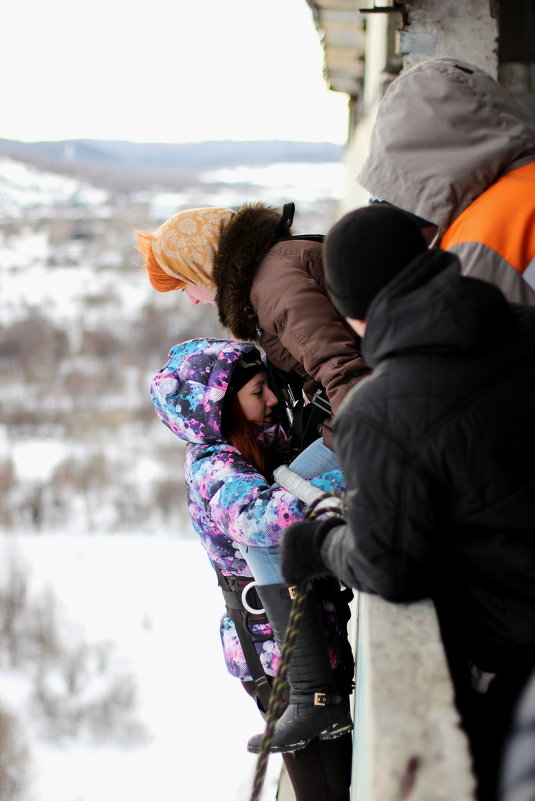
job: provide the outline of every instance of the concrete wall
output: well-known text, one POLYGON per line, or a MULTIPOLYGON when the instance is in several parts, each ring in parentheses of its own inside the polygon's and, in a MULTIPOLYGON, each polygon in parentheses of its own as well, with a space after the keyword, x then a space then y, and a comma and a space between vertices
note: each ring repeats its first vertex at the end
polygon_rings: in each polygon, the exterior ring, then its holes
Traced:
POLYGON ((351 801, 473 801, 475 786, 466 736, 459 727, 459 717, 453 702, 453 691, 433 604, 429 601, 411 604, 391 604, 375 596, 360 594, 358 601, 357 669, 354 718, 355 724, 353 781, 351 791, 351 801))
POLYGON ((492 3, 487 0, 438 0, 418 0, 409 6, 409 30, 399 33, 400 51, 404 59, 404 67, 408 68, 419 61, 432 57, 449 57, 471 62, 497 77, 498 71, 498 19, 492 3))

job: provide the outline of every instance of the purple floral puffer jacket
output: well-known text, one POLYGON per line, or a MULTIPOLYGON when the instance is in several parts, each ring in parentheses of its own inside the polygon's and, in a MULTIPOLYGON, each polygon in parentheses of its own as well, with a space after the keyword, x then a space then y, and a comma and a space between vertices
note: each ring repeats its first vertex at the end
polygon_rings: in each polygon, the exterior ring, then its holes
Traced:
MULTIPOLYGON (((205 338, 190 340, 175 346, 170 350, 166 364, 153 378, 151 386, 151 400, 159 417, 178 437, 188 442, 185 464, 188 506, 194 530, 198 534, 211 562, 217 564, 225 575, 251 577, 249 566, 238 549, 238 544, 270 547, 279 546, 284 529, 290 524, 302 518, 306 507, 304 503, 278 485, 272 485, 222 436, 221 423, 223 401, 233 370, 242 354, 256 349, 252 343, 205 338)), ((251 679, 232 620, 225 613, 221 622, 221 634, 226 664, 229 672, 243 680, 251 679)), ((273 639, 255 642, 264 669, 268 675, 276 675, 280 654, 273 639)), ((324 602, 324 614, 333 667, 337 660, 336 616, 331 605, 324 602)), ((325 491, 344 489, 341 471, 332 471, 312 480, 314 484, 325 491)), ((285 435, 280 426, 274 426, 260 436, 279 437, 283 442, 285 435)), ((258 627, 256 634, 265 635, 270 630, 264 625, 258 627)))

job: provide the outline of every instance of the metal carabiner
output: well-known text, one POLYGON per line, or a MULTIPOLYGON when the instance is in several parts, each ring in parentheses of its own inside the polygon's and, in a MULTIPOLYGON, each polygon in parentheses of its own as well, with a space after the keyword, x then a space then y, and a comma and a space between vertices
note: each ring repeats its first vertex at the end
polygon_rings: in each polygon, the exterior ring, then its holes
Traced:
POLYGON ((252 587, 256 587, 257 585, 256 581, 252 581, 243 588, 241 595, 241 601, 243 606, 249 614, 254 614, 256 615, 266 613, 264 608, 257 609, 250 606, 246 599, 246 596, 248 592, 252 587))

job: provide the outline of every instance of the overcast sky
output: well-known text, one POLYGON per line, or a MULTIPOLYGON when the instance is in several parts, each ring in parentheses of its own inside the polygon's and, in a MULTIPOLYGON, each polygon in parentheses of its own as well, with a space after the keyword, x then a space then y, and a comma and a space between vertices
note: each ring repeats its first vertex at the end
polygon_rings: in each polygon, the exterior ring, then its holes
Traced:
POLYGON ((2 9, 2 44, 0 56, 3 92, 1 137, 26 140, 77 138, 124 139, 139 141, 199 141, 211 139, 281 139, 344 142, 347 113, 347 96, 328 91, 322 76, 323 54, 307 0, 90 0, 9 0, 2 9))

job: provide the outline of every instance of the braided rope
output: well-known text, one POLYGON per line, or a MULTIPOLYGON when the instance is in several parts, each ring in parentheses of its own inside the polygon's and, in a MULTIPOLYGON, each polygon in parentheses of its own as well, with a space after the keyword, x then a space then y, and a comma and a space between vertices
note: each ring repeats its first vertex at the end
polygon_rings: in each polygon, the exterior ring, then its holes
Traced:
POLYGON ((345 501, 345 495, 337 491, 331 491, 323 493, 314 500, 308 507, 304 515, 304 519, 315 519, 321 517, 337 516, 342 517, 346 515, 347 511, 345 501), (332 499, 334 505, 321 507, 320 505, 328 499, 332 499))
POLYGON ((279 715, 283 692, 285 687, 287 673, 299 628, 299 624, 303 615, 307 592, 307 583, 302 583, 296 587, 285 637, 281 653, 281 657, 277 676, 274 680, 266 718, 266 726, 261 749, 258 756, 250 801, 259 801, 263 786, 275 727, 279 715))
MULTIPOLYGON (((257 762, 251 795, 249 801, 259 801, 264 782, 275 726, 279 716, 288 668, 292 656, 300 622, 304 612, 304 607, 307 595, 307 582, 303 582, 296 587, 280 660, 278 673, 273 683, 266 719, 266 726, 261 748, 257 762)), ((340 516, 345 514, 344 496, 340 493, 332 491, 324 493, 310 504, 305 513, 304 519, 314 519, 318 517, 340 516), (339 503, 330 507, 318 508, 319 504, 328 498, 339 503)))

